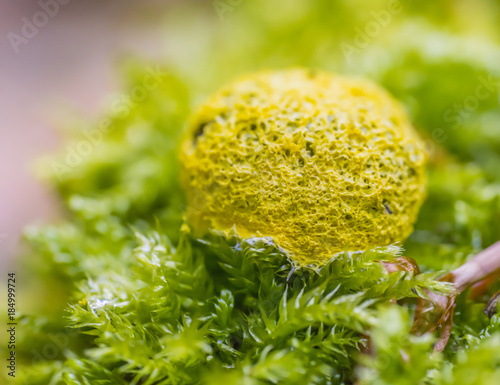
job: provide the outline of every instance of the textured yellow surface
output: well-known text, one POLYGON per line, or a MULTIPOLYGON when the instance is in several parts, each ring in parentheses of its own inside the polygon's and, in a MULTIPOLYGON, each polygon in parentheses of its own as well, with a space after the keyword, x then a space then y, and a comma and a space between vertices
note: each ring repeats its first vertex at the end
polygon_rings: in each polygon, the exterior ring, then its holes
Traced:
POLYGON ((235 230, 241 237, 270 236, 299 265, 320 265, 344 250, 362 250, 375 246, 388 245, 405 239, 411 232, 425 193, 425 155, 422 144, 400 105, 384 90, 372 82, 321 72, 293 69, 282 71, 260 73, 242 78, 213 95, 195 114, 182 145, 181 156, 183 167, 182 177, 189 201, 188 218, 193 229, 200 234, 211 228, 221 231, 235 230))

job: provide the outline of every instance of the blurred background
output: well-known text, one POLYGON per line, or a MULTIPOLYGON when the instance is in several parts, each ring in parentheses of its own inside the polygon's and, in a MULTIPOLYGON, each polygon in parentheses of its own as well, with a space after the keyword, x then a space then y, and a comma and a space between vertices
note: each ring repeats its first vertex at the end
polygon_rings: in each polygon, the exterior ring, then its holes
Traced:
POLYGON ((142 57, 152 60, 164 58, 167 53, 163 37, 165 33, 164 13, 169 1, 92 0, 52 1, 24 1, 0 0, 0 114, 2 123, 0 129, 0 173, 3 177, 0 183, 0 269, 6 269, 19 247, 19 236, 26 225, 54 220, 60 216, 60 210, 53 193, 46 185, 34 177, 34 163, 41 155, 55 150, 62 146, 61 135, 65 122, 65 116, 96 117, 105 107, 110 94, 120 89, 120 76, 116 69, 120 57, 126 55, 142 57), (32 29, 25 26, 37 18, 39 27, 32 29), (36 14, 42 12, 48 15, 46 23, 43 17, 36 14), (23 40, 23 32, 32 37, 23 40))
POLYGON ((120 0, 50 0, 37 2, 0 0, 0 114, 2 118, 0 148, 0 267, 12 266, 13 256, 19 254, 19 235, 27 224, 57 221, 62 211, 53 192, 35 177, 36 160, 45 154, 64 149, 64 138, 68 131, 79 134, 91 127, 125 90, 121 68, 128 61, 140 60, 144 68, 149 63, 158 63, 182 78, 191 94, 190 104, 194 106, 222 83, 242 73, 259 69, 304 66, 367 76, 381 83, 402 100, 433 151, 438 145, 463 162, 475 162, 492 181, 500 178, 499 158, 500 139, 498 97, 500 14, 498 0, 390 0, 285 1, 241 0, 142 1, 120 0))

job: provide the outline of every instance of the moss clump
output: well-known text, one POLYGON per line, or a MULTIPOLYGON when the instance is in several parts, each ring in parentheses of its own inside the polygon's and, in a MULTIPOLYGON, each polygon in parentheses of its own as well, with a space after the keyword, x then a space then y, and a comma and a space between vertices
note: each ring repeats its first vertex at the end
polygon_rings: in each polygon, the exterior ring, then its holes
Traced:
POLYGON ((182 147, 181 159, 184 166, 183 181, 189 200, 188 216, 195 230, 203 232, 209 229, 228 231, 234 227, 241 237, 270 236, 299 265, 321 265, 336 254, 345 250, 363 250, 404 240, 411 232, 425 194, 425 155, 422 144, 400 105, 383 89, 369 81, 320 72, 295 69, 286 71, 266 72, 244 77, 213 95, 196 113, 182 147))

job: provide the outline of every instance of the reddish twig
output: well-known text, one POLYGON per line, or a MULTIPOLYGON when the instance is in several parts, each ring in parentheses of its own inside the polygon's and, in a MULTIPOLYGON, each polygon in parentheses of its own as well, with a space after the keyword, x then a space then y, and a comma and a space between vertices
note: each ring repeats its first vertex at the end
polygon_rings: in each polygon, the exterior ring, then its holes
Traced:
POLYGON ((440 329, 440 336, 438 341, 435 346, 435 351, 442 351, 446 345, 450 335, 456 297, 466 289, 475 283, 486 279, 500 272, 500 242, 497 242, 477 255, 472 259, 446 275, 440 279, 440 281, 453 283, 455 288, 454 293, 449 296, 440 295, 429 292, 428 294, 430 301, 420 298, 417 303, 412 331, 415 334, 420 335, 440 329))
POLYGON ((484 313, 490 318, 497 312, 497 306, 500 300, 500 290, 499 290, 492 296, 485 307, 484 313))
POLYGON ((392 261, 391 262, 381 261, 387 271, 390 273, 398 271, 414 272, 415 275, 419 274, 420 272, 419 268, 416 262, 412 258, 404 257, 399 257, 392 261))

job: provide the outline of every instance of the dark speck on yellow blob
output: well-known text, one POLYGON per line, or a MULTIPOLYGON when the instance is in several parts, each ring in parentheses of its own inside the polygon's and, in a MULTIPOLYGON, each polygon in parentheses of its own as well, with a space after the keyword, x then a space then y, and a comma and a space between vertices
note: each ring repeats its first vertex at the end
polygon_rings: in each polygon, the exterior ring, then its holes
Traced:
POLYGON ((422 143, 401 106, 383 89, 370 81, 322 72, 293 69, 283 71, 263 72, 241 78, 213 95, 195 114, 182 145, 183 182, 189 202, 188 219, 194 231, 200 234, 212 229, 227 232, 234 228, 240 237, 271 237, 297 265, 322 265, 341 251, 356 251, 403 241, 411 232, 425 194, 425 153, 422 143))

